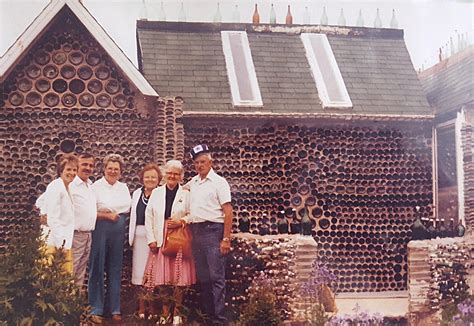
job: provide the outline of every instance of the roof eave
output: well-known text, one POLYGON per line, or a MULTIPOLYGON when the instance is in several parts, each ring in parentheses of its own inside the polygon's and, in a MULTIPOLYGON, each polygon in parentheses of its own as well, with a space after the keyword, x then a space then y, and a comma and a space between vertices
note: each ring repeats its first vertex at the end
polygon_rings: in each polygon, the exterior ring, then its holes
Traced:
POLYGON ((83 5, 77 0, 58 0, 50 2, 9 49, 5 55, 0 58, 0 82, 4 80, 14 65, 31 46, 37 38, 65 5, 69 8, 84 25, 86 28, 123 71, 124 73, 143 95, 157 97, 158 94, 125 54, 100 25, 83 5))
POLYGON ((183 119, 190 118, 251 118, 249 119, 258 118, 265 118, 286 119, 290 118, 299 119, 323 119, 346 120, 365 120, 388 121, 430 121, 434 119, 434 115, 406 115, 384 114, 364 114, 342 113, 333 113, 335 112, 327 113, 322 112, 312 113, 281 113, 259 112, 216 112, 208 111, 196 112, 185 111, 183 114, 183 119))

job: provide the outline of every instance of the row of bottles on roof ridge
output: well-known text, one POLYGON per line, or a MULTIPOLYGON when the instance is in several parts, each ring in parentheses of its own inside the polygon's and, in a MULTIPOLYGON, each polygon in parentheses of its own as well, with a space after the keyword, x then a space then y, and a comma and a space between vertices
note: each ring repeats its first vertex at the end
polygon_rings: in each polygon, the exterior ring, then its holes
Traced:
POLYGON ((443 218, 437 221, 436 226, 431 220, 427 218, 422 218, 419 212, 419 206, 415 207, 416 217, 412 227, 412 240, 423 240, 439 238, 456 237, 460 237, 464 236, 465 232, 465 228, 461 221, 456 224, 452 218, 450 219, 449 223, 443 218))
MULTIPOLYGON (((322 13, 319 20, 313 18, 308 7, 306 5, 302 14, 302 24, 312 24, 329 25, 330 23, 325 6, 322 7, 322 13)), ((283 19, 278 19, 276 5, 271 4, 269 11, 269 24, 283 24, 283 19)), ((211 19, 215 23, 219 23, 224 22, 221 6, 218 1, 211 19)), ((238 23, 242 22, 239 5, 235 4, 232 9, 231 18, 226 22, 234 22, 238 23)), ((156 17, 151 15, 159 21, 167 21, 164 2, 161 1, 156 17)), ((331 21, 331 25, 346 26, 347 24, 343 8, 340 8, 339 14, 336 22, 331 21)), ((284 23, 292 26, 293 22, 294 13, 290 5, 287 5, 284 23)), ((140 19, 147 19, 151 16, 147 5, 146 0, 142 0, 142 6, 140 14, 140 19)), ((184 2, 180 3, 177 21, 186 22, 187 18, 184 2)), ((255 4, 252 19, 253 24, 266 23, 261 20, 258 4, 255 4)), ((377 7, 373 23, 373 27, 382 29, 383 25, 379 9, 377 7)), ((366 26, 362 9, 360 9, 356 18, 354 26, 362 27, 366 26)), ((393 8, 389 28, 398 28, 398 21, 396 17, 395 11, 393 8)))
POLYGON ((460 33, 455 29, 455 35, 449 37, 449 41, 447 41, 444 45, 439 48, 438 57, 439 61, 446 59, 455 54, 462 51, 467 48, 471 45, 471 37, 473 32, 460 33))
MULTIPOLYGON (((292 217, 291 222, 286 218, 285 211, 282 211, 277 214, 277 224, 278 234, 300 234, 304 235, 311 236, 312 232, 312 223, 308 212, 309 212, 307 207, 305 207, 300 217, 298 218, 296 209, 292 208, 292 217)), ((238 228, 240 232, 245 233, 250 232, 250 227, 251 223, 249 219, 249 212, 244 211, 242 216, 239 220, 238 228)), ((270 234, 270 227, 268 223, 268 219, 266 214, 263 214, 262 220, 258 224, 258 235, 266 235, 270 234)))
POLYGON ((421 66, 418 68, 418 72, 420 73, 425 70, 442 61, 449 58, 455 54, 459 52, 463 51, 468 48, 473 44, 474 36, 474 30, 469 31, 465 32, 459 32, 455 29, 454 33, 449 38, 442 46, 438 48, 437 52, 432 54, 429 58, 425 59, 421 66))

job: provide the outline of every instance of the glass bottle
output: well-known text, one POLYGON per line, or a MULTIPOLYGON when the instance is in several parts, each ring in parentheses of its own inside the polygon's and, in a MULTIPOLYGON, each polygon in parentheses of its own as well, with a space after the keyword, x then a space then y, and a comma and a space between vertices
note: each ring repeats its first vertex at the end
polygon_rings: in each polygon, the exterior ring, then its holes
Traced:
POLYGON ((308 213, 309 211, 307 206, 305 206, 303 216, 301 220, 301 231, 302 235, 304 235, 311 236, 312 232, 312 225, 311 220, 308 213))
POLYGON ((376 28, 380 28, 382 27, 382 23, 379 12, 379 8, 377 8, 376 15, 376 17, 374 21, 374 27, 376 28))
POLYGON ((158 11, 158 21, 166 21, 166 13, 165 13, 163 1, 161 1, 159 13, 158 11))
POLYGON ((221 23, 222 19, 221 13, 220 10, 220 5, 218 1, 217 6, 216 12, 213 19, 214 24, 215 23, 221 23))
POLYGON ((443 238, 447 236, 446 232, 447 230, 445 224, 444 218, 442 218, 438 224, 438 229, 437 227, 438 235, 441 238, 443 238))
POLYGON ((309 25, 311 23, 311 19, 309 10, 307 6, 306 5, 305 10, 303 16, 303 22, 305 25, 309 25))
POLYGON ((361 27, 365 26, 364 25, 364 20, 362 15, 362 11, 360 8, 359 13, 356 23, 356 26, 361 27))
POLYGON ((184 8, 184 2, 181 2, 180 10, 178 16, 178 21, 182 22, 186 22, 186 14, 184 8))
POLYGON ((290 8, 290 5, 288 5, 288 9, 285 22, 286 22, 286 25, 292 25, 293 23, 293 19, 290 8))
POLYGON ((457 235, 457 227, 454 222, 454 218, 451 218, 449 224, 448 230, 447 231, 449 235, 449 237, 456 237, 457 235))
POLYGON ((392 9, 392 16, 390 24, 390 27, 395 29, 398 28, 398 22, 395 15, 395 9, 392 9))
POLYGON ((324 5, 323 7, 323 11, 320 19, 320 24, 323 25, 328 25, 328 17, 326 13, 326 9, 324 5))
POLYGON ((239 6, 236 4, 234 8, 234 10, 232 14, 232 21, 236 23, 240 23, 240 15, 239 6))
POLYGON ((300 221, 299 221, 296 213, 296 209, 293 208, 292 211, 292 220, 290 224, 290 234, 300 234, 301 232, 301 225, 300 221))
POLYGON ((420 212, 419 214, 420 207, 416 205, 415 210, 416 218, 412 226, 412 240, 424 240, 429 238, 428 230, 426 228, 423 224, 421 219, 420 212))
POLYGON ((280 211, 282 212, 278 213, 278 219, 277 226, 279 235, 280 234, 288 234, 289 230, 288 220, 286 218, 285 213, 284 211, 280 211))
POLYGON ((438 235, 438 233, 432 221, 431 220, 428 224, 428 231, 429 239, 435 239, 438 235))
POLYGON ((274 5, 272 4, 271 3, 270 18, 270 24, 276 24, 276 14, 274 9, 274 5))
POLYGON ((250 223, 247 210, 243 210, 242 217, 239 221, 239 225, 238 227, 240 232, 245 233, 249 232, 250 228, 250 223))
POLYGON ((255 4, 255 7, 252 19, 252 21, 254 25, 258 25, 260 22, 260 18, 258 10, 258 6, 259 5, 255 4))
POLYGON ((465 233, 466 228, 465 227, 462 223, 462 221, 458 221, 457 230, 457 237, 463 237, 465 233))
POLYGON ((340 13, 340 15, 338 19, 338 25, 341 26, 346 26, 346 20, 344 16, 343 8, 341 8, 340 13))

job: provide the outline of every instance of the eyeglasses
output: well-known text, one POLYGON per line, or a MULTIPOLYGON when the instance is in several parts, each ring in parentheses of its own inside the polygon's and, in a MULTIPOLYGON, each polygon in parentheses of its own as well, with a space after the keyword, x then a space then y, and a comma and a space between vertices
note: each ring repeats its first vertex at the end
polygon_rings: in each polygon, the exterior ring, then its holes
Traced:
POLYGON ((170 172, 166 172, 167 175, 174 176, 179 176, 182 174, 180 173, 170 172))

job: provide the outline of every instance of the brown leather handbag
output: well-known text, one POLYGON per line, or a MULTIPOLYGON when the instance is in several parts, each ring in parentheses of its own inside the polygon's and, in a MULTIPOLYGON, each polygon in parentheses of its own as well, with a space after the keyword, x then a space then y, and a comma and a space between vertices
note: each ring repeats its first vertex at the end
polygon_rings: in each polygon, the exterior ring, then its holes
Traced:
POLYGON ((181 249, 184 258, 189 258, 192 254, 192 234, 190 228, 186 225, 187 226, 172 229, 168 229, 165 237, 164 242, 162 249, 162 253, 167 256, 176 256, 181 249))

